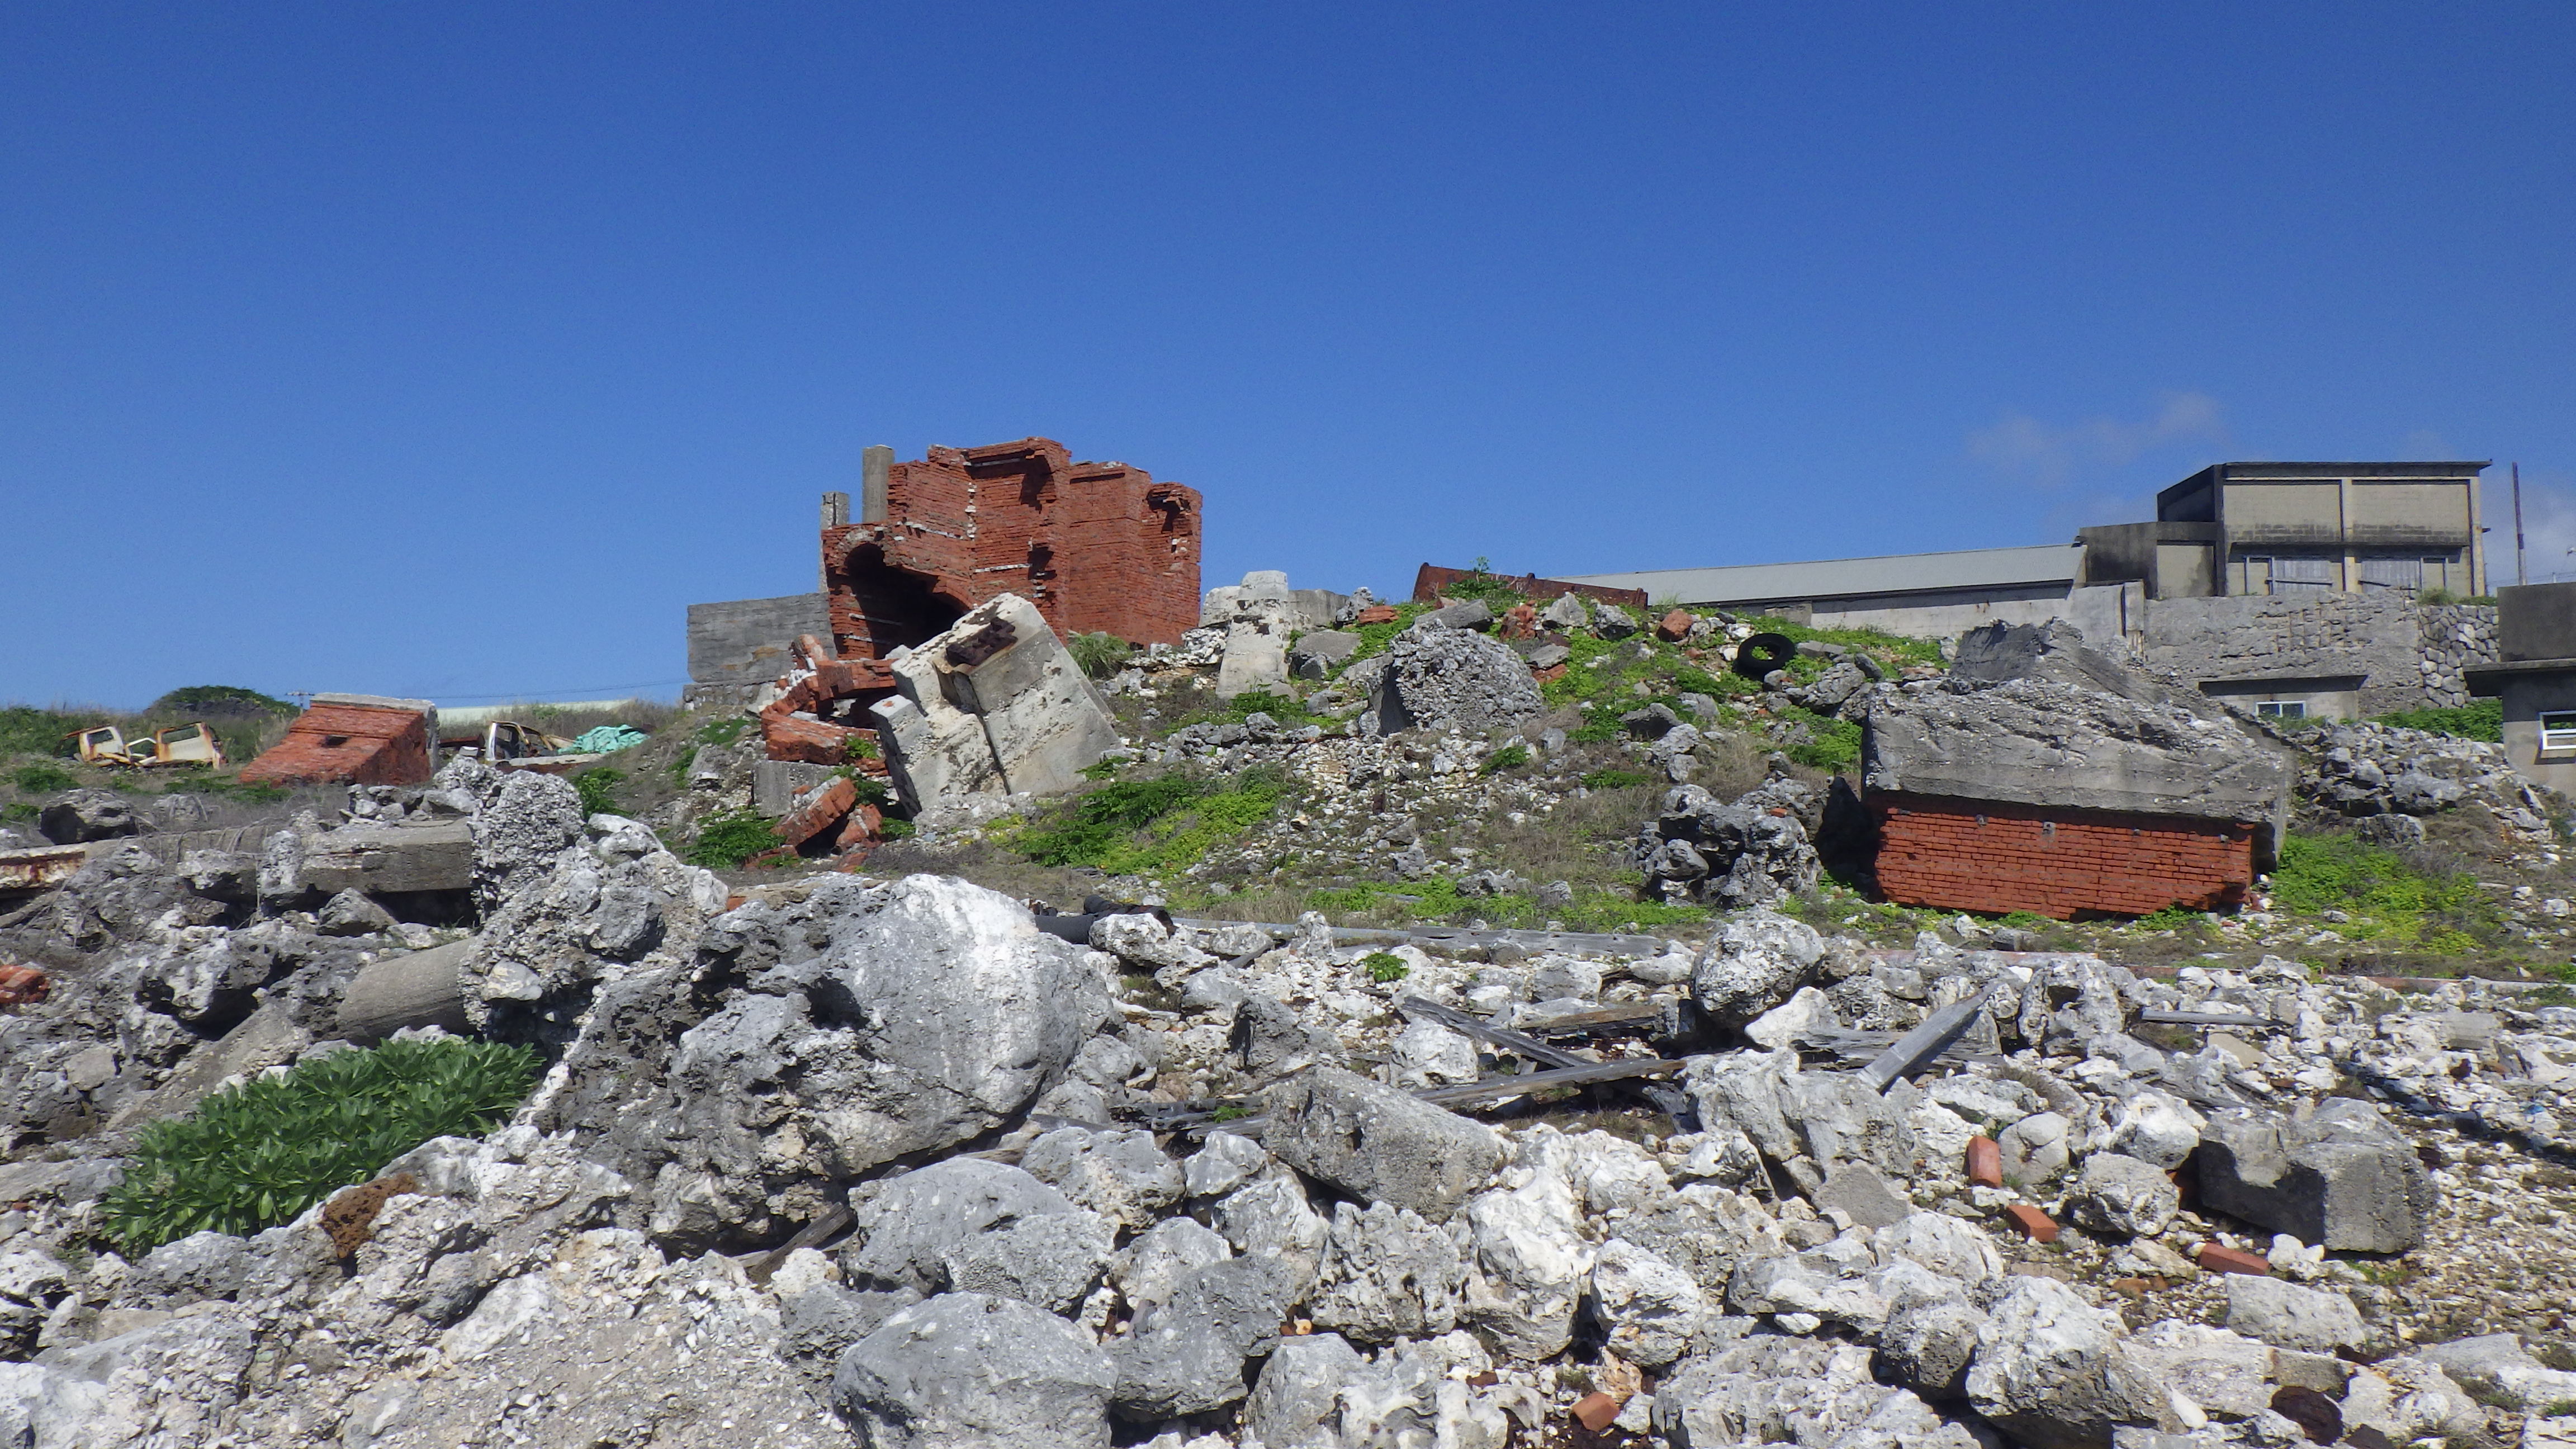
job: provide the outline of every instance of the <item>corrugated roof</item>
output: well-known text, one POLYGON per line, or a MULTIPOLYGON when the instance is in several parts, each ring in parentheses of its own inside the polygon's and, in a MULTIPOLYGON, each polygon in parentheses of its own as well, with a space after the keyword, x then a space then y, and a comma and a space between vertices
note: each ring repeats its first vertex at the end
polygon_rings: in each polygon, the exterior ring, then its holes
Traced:
POLYGON ((1570 582, 1646 590, 1650 598, 1678 597, 1686 605, 1839 598, 1946 590, 2072 582, 2080 574, 2083 546, 2067 544, 1786 563, 1628 572, 1596 575, 1557 575, 1570 582))

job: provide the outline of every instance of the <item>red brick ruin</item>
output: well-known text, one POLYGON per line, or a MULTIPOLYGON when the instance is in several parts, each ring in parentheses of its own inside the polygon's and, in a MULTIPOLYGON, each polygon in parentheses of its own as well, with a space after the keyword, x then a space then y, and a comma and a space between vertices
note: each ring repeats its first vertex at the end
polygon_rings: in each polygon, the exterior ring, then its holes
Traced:
POLYGON ((1884 898, 1902 904, 1999 913, 2026 911, 2059 919, 2108 914, 2143 915, 2177 904, 2196 911, 2231 910, 2243 904, 2254 878, 2252 824, 2171 816, 2050 808, 2003 802, 1946 800, 1876 791, 1867 803, 1878 824, 1877 881, 1884 898))
POLYGON ((1103 631, 1135 644, 1174 643, 1200 620, 1200 493, 1122 463, 1078 462, 1055 440, 1034 437, 970 449, 932 447, 923 460, 896 463, 889 449, 869 448, 859 517, 851 520, 847 494, 825 494, 821 547, 831 638, 800 643, 788 680, 791 693, 763 713, 772 758, 837 760, 842 730, 790 718, 798 710, 858 724, 866 708, 893 688, 886 657, 941 633, 969 610, 1007 592, 1027 597, 1060 636, 1103 631))

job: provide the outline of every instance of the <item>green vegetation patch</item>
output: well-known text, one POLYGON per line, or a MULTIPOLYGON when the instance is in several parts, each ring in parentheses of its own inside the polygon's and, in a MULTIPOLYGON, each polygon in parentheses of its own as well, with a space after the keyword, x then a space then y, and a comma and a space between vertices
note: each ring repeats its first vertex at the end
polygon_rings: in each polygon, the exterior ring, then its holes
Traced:
POLYGON ((1081 797, 1051 823, 1021 831, 1017 846, 1040 865, 1091 866, 1118 875, 1177 869, 1199 861, 1212 847, 1268 817, 1290 790, 1284 773, 1264 767, 1245 772, 1229 781, 1204 781, 1177 772, 1148 780, 1112 782, 1081 797))
POLYGON ((2501 699, 2481 699, 2460 707, 2431 707, 2390 713, 2374 717, 2374 723, 2491 743, 2501 743, 2502 705, 2501 699))
POLYGON ((697 733, 699 742, 706 745, 721 746, 730 746, 738 742, 752 722, 746 717, 737 716, 708 722, 700 727, 697 733))
POLYGON ((70 735, 114 720, 105 710, 60 708, 42 709, 26 706, 0 707, 0 755, 17 754, 69 757, 76 753, 70 735))
POLYGON ((1359 964, 1366 970, 1371 980, 1379 984, 1389 984, 1402 979, 1409 974, 1409 968, 1401 958, 1390 952, 1378 951, 1364 956, 1359 964))
POLYGON ((174 689, 153 702, 144 712, 151 717, 174 717, 184 719, 234 717, 290 717, 300 712, 293 703, 250 689, 235 686, 207 685, 174 689))
POLYGON ((1580 782, 1587 789, 1601 791, 1631 788, 1649 784, 1652 778, 1644 772, 1615 767, 1604 767, 1589 772, 1582 776, 1580 782))
POLYGON ((1488 756, 1480 768, 1480 774, 1490 776, 1508 770, 1519 769, 1531 763, 1532 753, 1525 744, 1516 743, 1504 746, 1488 756))
POLYGON ((170 779, 169 791, 219 796, 253 804, 270 804, 286 799, 290 792, 281 786, 256 782, 245 782, 233 777, 203 772, 189 772, 170 779))
POLYGON ((1066 647, 1080 669, 1091 678, 1104 679, 1113 675, 1126 665, 1135 652, 1133 644, 1107 632, 1094 631, 1076 634, 1066 641, 1066 647))
POLYGON ((577 792, 584 815, 624 813, 617 796, 617 788, 628 778, 626 772, 612 767, 600 766, 578 772, 570 778, 577 792))
POLYGON ((259 1077, 211 1096, 190 1116, 152 1123, 140 1131, 123 1179, 103 1204, 103 1225, 130 1259, 194 1232, 213 1230, 244 1236, 290 1221, 337 1188, 369 1180, 387 1163, 438 1135, 478 1135, 498 1123, 534 1087, 541 1067, 530 1048, 453 1039, 389 1042, 381 1047, 335 1053, 275 1077, 259 1077))
POLYGON ((2346 835, 2291 833, 2283 842, 2270 887, 2275 909, 2311 916, 2329 909, 2343 910, 2354 918, 2334 929, 2351 940, 2387 939, 2404 942, 2423 941, 2428 922, 2436 929, 2429 947, 2459 951, 2476 948, 2477 940, 2459 928, 2488 925, 2495 906, 2467 874, 2435 875, 2419 870, 2397 852, 2346 835))
POLYGON ((44 761, 20 766, 10 771, 8 777, 10 784, 19 791, 30 794, 42 794, 68 790, 78 783, 77 778, 70 770, 44 761))
POLYGON ((1861 754, 1863 733, 1859 722, 1820 715, 1795 705, 1781 712, 1781 717, 1806 725, 1811 734, 1809 741, 1789 747, 1786 752, 1797 763, 1828 772, 1839 772, 1857 765, 1861 754))
POLYGON ((738 868, 751 857, 779 847, 780 841, 769 820, 750 812, 738 812, 711 818, 703 822, 683 858, 689 863, 705 867, 724 869, 738 868))

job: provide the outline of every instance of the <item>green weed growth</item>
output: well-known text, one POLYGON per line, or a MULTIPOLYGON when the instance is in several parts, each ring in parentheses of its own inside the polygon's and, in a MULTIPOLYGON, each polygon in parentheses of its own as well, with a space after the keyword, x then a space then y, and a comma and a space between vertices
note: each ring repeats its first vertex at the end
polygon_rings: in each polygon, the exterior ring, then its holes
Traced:
POLYGON ((579 772, 570 778, 577 792, 584 815, 624 813, 616 795, 617 787, 627 779, 626 772, 613 767, 600 766, 579 772))
POLYGON ((1095 631, 1076 634, 1066 641, 1068 651, 1086 675, 1096 679, 1108 678, 1126 665, 1134 653, 1134 645, 1110 633, 1095 631))
POLYGON ((2460 707, 2429 707, 2375 716, 2376 723, 2491 743, 2501 743, 2502 699, 2481 699, 2460 707))
POLYGON ((1488 756, 1480 768, 1480 774, 1491 776, 1506 770, 1518 769, 1527 766, 1531 760, 1531 752, 1525 744, 1516 743, 1507 745, 1488 756))
POLYGON ((30 794, 41 794, 67 790, 77 784, 77 777, 68 770, 50 763, 38 762, 20 766, 9 772, 9 781, 19 791, 30 794))
POLYGON ((778 847, 780 842, 769 821, 748 811, 709 818, 704 822, 684 856, 689 863, 710 868, 737 868, 753 856, 778 847))
POLYGON ((367 1180, 385 1164, 438 1135, 478 1135, 503 1118, 534 1086, 540 1065, 533 1049, 457 1039, 390 1042, 378 1048, 337 1052, 277 1077, 259 1077, 212 1096, 188 1117, 154 1122, 140 1131, 125 1176, 103 1203, 103 1225, 129 1258, 200 1230, 248 1235, 291 1220, 336 1188, 367 1180))
POLYGON ((1379 984, 1389 984, 1404 978, 1409 974, 1409 968, 1401 958, 1389 952, 1372 952, 1359 962, 1366 970, 1371 980, 1379 984))

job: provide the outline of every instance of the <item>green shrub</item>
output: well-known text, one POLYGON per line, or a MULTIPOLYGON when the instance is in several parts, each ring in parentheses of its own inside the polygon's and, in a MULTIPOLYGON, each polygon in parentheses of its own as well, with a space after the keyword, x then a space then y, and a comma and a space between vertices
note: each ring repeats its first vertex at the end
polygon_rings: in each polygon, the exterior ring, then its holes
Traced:
POLYGON ((877 760, 881 758, 881 752, 873 735, 868 733, 853 734, 846 742, 846 751, 851 760, 877 760))
POLYGON ((584 815, 607 814, 622 814, 623 810, 616 796, 616 788, 628 778, 625 772, 612 767, 600 766, 579 772, 570 778, 577 792, 584 815))
POLYGON ((2501 699, 2481 699, 2460 707, 2424 708, 2375 716, 2376 723, 2455 737, 2494 743, 2501 743, 2502 705, 2501 699))
POLYGON ((729 746, 737 742, 752 722, 746 717, 736 716, 709 722, 699 728, 698 733, 699 742, 709 745, 729 746))
POLYGON ((2291 833, 2283 840, 2269 889, 2276 909, 2309 916, 2330 909, 2341 909, 2355 918, 2335 929, 2351 940, 2390 936, 2411 940, 2419 938, 2428 916, 2485 917, 2496 909, 2467 874, 2440 876, 2419 871, 2397 852, 2342 834, 2291 833))
POLYGON ((20 766, 10 772, 9 781, 19 791, 30 794, 43 794, 71 789, 77 782, 77 777, 62 767, 48 763, 39 762, 20 766))
POLYGON ((1480 768, 1480 774, 1490 776, 1506 770, 1521 768, 1529 764, 1533 756, 1525 744, 1515 743, 1502 747, 1487 758, 1480 768))
POLYGON ((23 754, 69 757, 75 754, 70 734, 109 721, 105 712, 41 709, 25 706, 0 707, 0 755, 23 754))
POLYGON ((224 717, 288 717, 300 713, 294 704, 247 688, 209 685, 184 687, 166 693, 146 708, 145 715, 156 718, 210 719, 224 717))
POLYGON ((1617 739, 1624 731, 1615 714, 1605 710, 1595 711, 1593 717, 1569 733, 1568 739, 1573 743, 1591 744, 1608 743, 1617 739))
POLYGON ((1646 773, 1615 767, 1605 767, 1589 772, 1581 777, 1581 785, 1590 790, 1612 790, 1629 788, 1649 784, 1650 778, 1646 773))
POLYGON ((1365 955, 1359 964, 1365 968, 1371 980, 1379 984, 1389 984, 1405 978, 1409 973, 1409 968, 1401 958, 1392 953, 1380 951, 1365 955))
POLYGON ((1087 676, 1097 679, 1109 678, 1124 667, 1134 654, 1134 646, 1126 640, 1105 632, 1095 631, 1075 635, 1066 641, 1066 647, 1078 666, 1087 676))
POLYGON ((709 818, 702 823, 695 839, 683 856, 689 863, 710 868, 737 868, 753 856, 779 847, 780 841, 768 820, 748 811, 709 818))
POLYGON ((1488 560, 1480 556, 1475 562, 1469 574, 1444 586, 1441 592, 1445 598, 1460 601, 1483 601, 1497 614, 1525 601, 1525 596, 1507 579, 1492 572, 1488 560))
POLYGON ((1034 861, 1051 866, 1099 865, 1126 844, 1127 837, 1203 794, 1203 787, 1185 775, 1171 774, 1149 780, 1111 783, 1080 798, 1068 819, 1053 827, 1023 833, 1019 845, 1034 861))
POLYGON ((200 1230, 246 1235, 290 1221, 336 1188, 368 1180, 391 1160, 440 1135, 478 1135, 502 1119, 535 1086, 540 1061, 530 1048, 456 1039, 390 1042, 378 1048, 334 1053, 277 1077, 258 1077, 212 1096, 187 1117, 151 1123, 139 1133, 122 1181, 103 1204, 103 1226, 130 1258, 200 1230))
POLYGON ((910 837, 916 833, 916 826, 908 820, 888 819, 882 822, 879 832, 883 839, 891 841, 910 837))
POLYGON ((670 764, 670 777, 674 787, 685 787, 688 774, 693 765, 701 747, 694 743, 684 747, 670 764))

